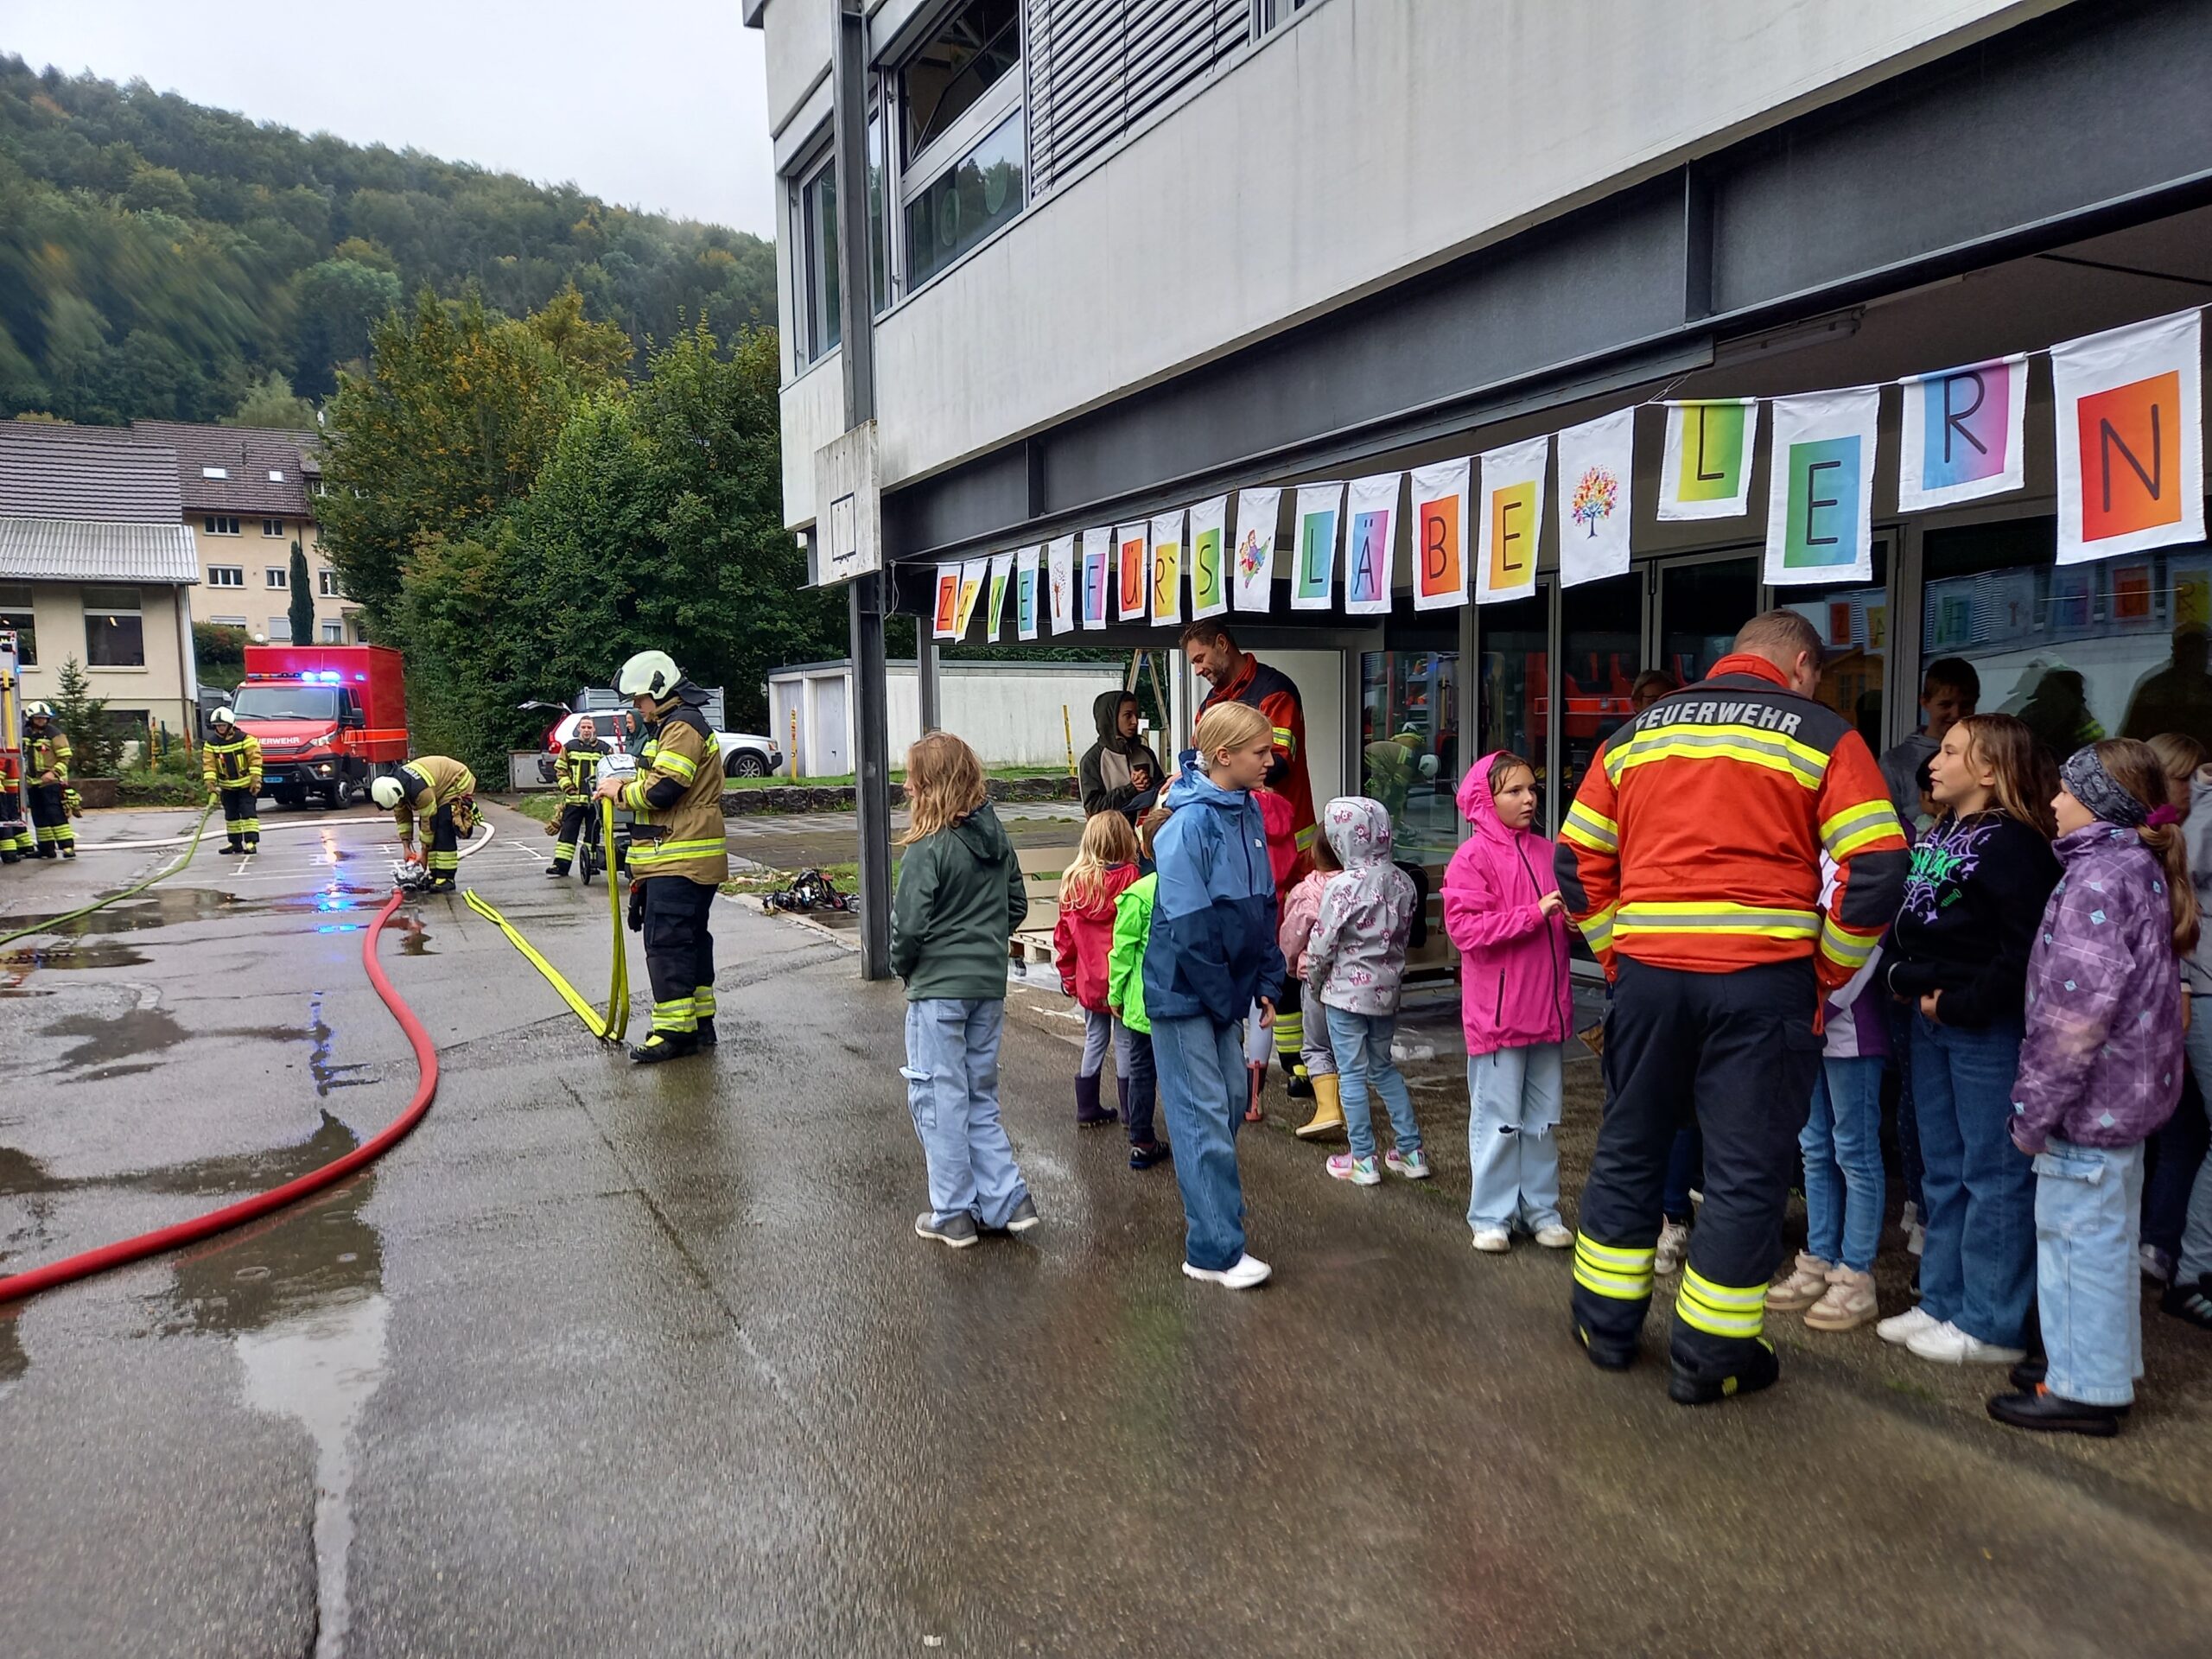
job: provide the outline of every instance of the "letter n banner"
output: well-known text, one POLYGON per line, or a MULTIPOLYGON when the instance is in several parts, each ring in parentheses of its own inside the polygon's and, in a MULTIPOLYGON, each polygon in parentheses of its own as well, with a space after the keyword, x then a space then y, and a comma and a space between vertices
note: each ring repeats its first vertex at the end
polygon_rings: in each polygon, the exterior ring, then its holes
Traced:
POLYGON ((2062 565, 2205 538, 2201 399, 2201 313, 2194 309, 2069 341, 2051 348, 2059 499, 2056 560, 2062 565))

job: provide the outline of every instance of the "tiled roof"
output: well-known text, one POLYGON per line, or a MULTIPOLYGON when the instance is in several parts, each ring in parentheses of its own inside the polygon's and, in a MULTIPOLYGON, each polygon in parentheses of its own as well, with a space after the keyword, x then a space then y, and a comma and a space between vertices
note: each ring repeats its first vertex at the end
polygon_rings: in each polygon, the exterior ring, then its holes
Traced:
POLYGON ((159 441, 149 442, 124 429, 43 423, 0 422, 0 516, 179 524, 183 515, 175 452, 159 441))
POLYGON ((131 431, 145 442, 174 449, 184 512, 194 514, 218 512, 248 517, 312 518, 305 480, 319 474, 318 435, 305 431, 240 428, 156 421, 135 421, 131 431), (226 476, 212 480, 205 475, 210 468, 221 470, 226 476))
POLYGON ((200 580, 195 544, 190 528, 179 518, 165 524, 0 516, 0 578, 46 581, 127 582, 136 583, 190 584, 200 580))

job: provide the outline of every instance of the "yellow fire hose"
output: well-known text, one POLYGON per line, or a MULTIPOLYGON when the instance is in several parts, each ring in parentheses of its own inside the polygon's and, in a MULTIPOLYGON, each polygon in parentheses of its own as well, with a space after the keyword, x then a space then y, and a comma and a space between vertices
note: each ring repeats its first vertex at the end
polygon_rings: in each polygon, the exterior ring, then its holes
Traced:
POLYGON ((0 935, 0 947, 28 936, 55 931, 64 924, 89 915, 108 906, 133 896, 189 865, 216 804, 211 799, 204 808, 181 856, 168 867, 125 888, 66 913, 0 935))
POLYGON ((613 803, 601 800, 601 829, 612 933, 611 984, 606 1014, 601 1014, 501 913, 472 888, 464 893, 468 908, 493 924, 549 982, 594 1037, 607 1042, 620 1042, 626 1033, 631 1002, 620 886, 617 880, 613 803))

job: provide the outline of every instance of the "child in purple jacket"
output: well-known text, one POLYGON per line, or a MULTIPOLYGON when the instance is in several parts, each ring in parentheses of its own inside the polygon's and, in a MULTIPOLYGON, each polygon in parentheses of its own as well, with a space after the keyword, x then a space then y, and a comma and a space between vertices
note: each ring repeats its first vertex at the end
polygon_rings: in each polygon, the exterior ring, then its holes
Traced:
POLYGON ((2106 740, 2076 751, 2064 765, 2055 806, 2064 874, 2048 902, 2030 961, 2026 1028, 2014 1090, 2013 1143, 2035 1166, 2038 1306, 2047 1358, 2014 1367, 2016 1393, 1993 1397, 1987 1408, 1994 1419, 2021 1428, 2109 1436, 2117 1433, 2142 1371, 2137 1234, 2145 1140, 2172 1114, 2181 1089, 2183 1033, 2179 962, 2195 948, 2200 921, 2179 824, 2156 753, 2137 740, 2106 740))

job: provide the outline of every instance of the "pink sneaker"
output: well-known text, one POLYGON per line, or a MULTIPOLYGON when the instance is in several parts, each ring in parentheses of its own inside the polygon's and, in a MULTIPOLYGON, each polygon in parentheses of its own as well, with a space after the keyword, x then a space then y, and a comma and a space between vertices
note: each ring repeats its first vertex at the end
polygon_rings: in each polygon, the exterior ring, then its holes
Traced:
POLYGON ((1348 1153, 1332 1155, 1326 1161, 1326 1171, 1332 1179, 1350 1181, 1357 1185, 1370 1186, 1380 1184, 1382 1179, 1374 1157, 1357 1158, 1348 1153))

